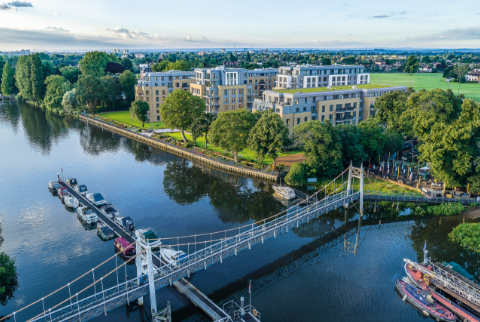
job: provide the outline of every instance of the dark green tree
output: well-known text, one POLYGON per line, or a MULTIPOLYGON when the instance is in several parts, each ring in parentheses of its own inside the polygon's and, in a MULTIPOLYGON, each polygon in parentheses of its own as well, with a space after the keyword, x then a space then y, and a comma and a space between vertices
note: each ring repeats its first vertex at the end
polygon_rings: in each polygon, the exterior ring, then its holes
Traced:
POLYGON ((375 118, 382 124, 393 130, 398 130, 402 128, 402 122, 401 117, 403 113, 406 109, 406 103, 408 98, 408 94, 402 91, 395 91, 391 92, 388 92, 377 98, 374 104, 375 114, 375 118))
POLYGON ((15 84, 15 70, 9 65, 11 64, 6 63, 3 69, 1 87, 1 91, 3 95, 13 95, 17 93, 18 92, 17 88, 15 84))
POLYGON ((257 160, 261 165, 266 155, 273 160, 273 167, 276 168, 276 160, 278 156, 277 152, 286 145, 290 143, 288 126, 287 127, 279 114, 275 113, 271 110, 262 114, 260 118, 256 123, 249 133, 248 146, 255 154, 257 160))
POLYGON ((6 305, 8 301, 14 297, 13 294, 18 288, 18 277, 17 270, 15 264, 15 258, 12 258, 4 252, 0 252, 0 304, 4 306, 6 305))
POLYGON ((307 183, 307 179, 309 170, 307 166, 302 163, 294 163, 291 167, 289 172, 287 174, 284 179, 287 184, 293 186, 299 186, 304 185, 307 183))
POLYGON ((29 55, 31 62, 30 66, 31 70, 30 78, 32 90, 32 98, 36 103, 43 101, 45 94, 44 78, 42 62, 38 53, 33 55, 29 55))
POLYGON ((337 129, 328 121, 324 123, 317 121, 307 121, 294 127, 293 132, 298 143, 304 147, 306 159, 303 163, 309 168, 309 173, 313 175, 317 175, 328 178, 337 175, 342 169, 342 144, 337 129))
POLYGON ((413 55, 410 55, 408 58, 404 69, 406 73, 410 73, 412 75, 417 72, 418 72, 419 67, 419 63, 417 57, 413 55))
POLYGON ((211 142, 215 145, 220 147, 225 150, 231 152, 236 162, 238 162, 238 153, 245 149, 248 145, 247 143, 250 131, 255 124, 255 118, 252 112, 243 109, 218 113, 217 119, 212 123, 210 131, 211 142))
POLYGON ((101 104, 106 107, 109 108, 113 107, 118 100, 120 96, 122 90, 121 86, 117 82, 115 78, 111 76, 105 76, 100 78, 101 86, 99 90, 99 99, 101 104))
POLYGON ((322 58, 321 61, 322 65, 331 65, 332 63, 331 59, 329 58, 322 58))
POLYGON ((169 127, 180 129, 184 142, 188 142, 184 133, 184 129, 190 127, 195 119, 199 117, 206 109, 204 101, 200 97, 194 96, 191 92, 180 90, 176 90, 167 96, 164 102, 160 107, 160 113, 163 124, 169 127))
POLYGON ((80 70, 84 76, 93 76, 98 78, 105 75, 105 70, 106 66, 109 61, 105 52, 94 51, 92 52, 87 52, 82 60, 79 61, 80 70))
POLYGON ((126 57, 121 59, 120 63, 125 69, 130 71, 133 72, 133 64, 131 60, 128 58, 126 57))
POLYGON ((202 136, 203 134, 205 141, 205 149, 209 148, 208 147, 208 133, 210 130, 211 125, 215 119, 216 118, 215 114, 209 113, 202 113, 199 117, 195 118, 192 124, 191 128, 192 138, 195 143, 197 138, 202 136))
POLYGON ((360 164, 368 159, 368 156, 364 150, 362 143, 363 139, 361 130, 358 126, 347 124, 343 125, 337 126, 337 128, 342 145, 343 167, 348 167, 351 161, 354 166, 359 166, 360 164))
POLYGON ((141 100, 137 100, 132 103, 132 104, 129 111, 130 111, 130 115, 132 118, 136 118, 138 121, 142 123, 142 127, 144 127, 144 124, 147 120, 147 114, 149 110, 149 104, 145 101, 141 100))
POLYGON ((124 95, 127 102, 127 104, 129 104, 135 100, 135 86, 136 82, 137 82, 134 74, 130 71, 129 70, 125 70, 119 77, 119 81, 124 95))
POLYGON ((46 96, 45 94, 44 102, 48 110, 49 109, 60 108, 62 103, 63 97, 70 89, 70 85, 63 76, 51 75, 46 78, 45 82, 46 88, 46 96))
POLYGON ((99 78, 90 75, 86 76, 82 75, 79 79, 77 83, 76 91, 76 95, 78 103, 84 105, 94 114, 96 113, 96 107, 101 97, 100 92, 101 86, 101 82, 99 78))
POLYGON ((364 150, 367 154, 373 160, 378 160, 385 152, 385 147, 386 139, 384 134, 384 130, 382 126, 377 119, 370 118, 365 121, 360 122, 358 126, 362 133, 362 145, 364 150))
POLYGON ((60 73, 66 80, 70 82, 70 84, 74 84, 78 81, 78 77, 82 74, 81 73, 80 69, 75 67, 69 66, 61 68, 60 69, 60 73))

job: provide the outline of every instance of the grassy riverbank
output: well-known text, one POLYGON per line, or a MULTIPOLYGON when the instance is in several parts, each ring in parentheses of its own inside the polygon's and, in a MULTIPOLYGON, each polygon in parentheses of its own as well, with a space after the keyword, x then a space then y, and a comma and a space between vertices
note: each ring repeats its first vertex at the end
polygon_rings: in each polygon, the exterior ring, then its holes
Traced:
MULTIPOLYGON (((135 119, 131 119, 129 111, 119 111, 117 112, 111 112, 99 113, 98 115, 105 118, 132 126, 134 127, 141 128, 142 124, 134 118, 135 119)), ((144 124, 144 128, 148 128, 153 127, 151 128, 158 129, 165 128, 162 122, 154 122, 150 123, 146 123, 144 124)))

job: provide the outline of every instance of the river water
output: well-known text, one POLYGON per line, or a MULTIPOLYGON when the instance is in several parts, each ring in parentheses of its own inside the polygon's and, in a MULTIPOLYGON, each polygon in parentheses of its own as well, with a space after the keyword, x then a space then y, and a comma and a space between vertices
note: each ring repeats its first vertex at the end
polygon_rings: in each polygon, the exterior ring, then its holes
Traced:
MULTIPOLYGON (((47 295, 113 256, 113 241, 102 242, 93 230, 86 230, 74 214, 67 211, 57 197, 52 196, 47 189, 48 182, 54 179, 63 167, 65 177, 74 177, 91 191, 100 192, 124 215, 132 216, 137 226, 153 228, 160 237, 191 235, 233 228, 268 217, 287 207, 274 197, 271 183, 224 173, 192 162, 68 117, 62 117, 28 105, 0 105, 0 222, 2 228, 0 250, 16 258, 19 286, 7 306, 0 306, 0 315, 9 314, 47 295)), ((252 281, 251 303, 261 314, 263 321, 422 321, 418 313, 400 300, 394 291, 394 280, 405 276, 402 259, 422 260, 425 240, 433 261, 454 261, 464 266, 472 274, 479 276, 478 257, 448 240, 447 234, 460 222, 458 218, 412 218, 401 216, 389 205, 374 213, 367 206, 358 237, 358 205, 353 205, 349 211, 332 211, 275 239, 271 239, 194 275, 191 282, 219 305, 244 295, 248 302, 248 282, 252 281), (322 246, 339 236, 345 239, 322 252, 322 246), (379 219, 389 224, 378 225, 379 219)), ((162 309, 169 300, 173 310, 173 321, 209 321, 208 317, 171 287, 157 291, 157 306, 162 309)), ((110 321, 142 321, 140 311, 131 311, 121 307, 95 320, 110 321)), ((45 309, 52 307, 68 297, 67 288, 45 299, 45 309)), ((24 321, 42 311, 42 301, 17 315, 17 321, 24 321)), ((72 284, 72 294, 93 282, 91 273, 72 284)), ((112 260, 95 271, 97 278, 116 267, 112 260)), ((127 274, 135 276, 135 266, 128 266, 127 274)), ((119 279, 124 280, 126 272, 121 272, 119 279)))

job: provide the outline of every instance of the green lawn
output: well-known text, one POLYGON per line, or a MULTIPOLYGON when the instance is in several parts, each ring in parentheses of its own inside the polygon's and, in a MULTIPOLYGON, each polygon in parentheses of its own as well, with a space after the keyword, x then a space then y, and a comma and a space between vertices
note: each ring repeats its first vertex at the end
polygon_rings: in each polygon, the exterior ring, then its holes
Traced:
MULTIPOLYGON (((305 93, 320 92, 324 92, 338 90, 336 91, 345 90, 353 89, 351 85, 347 86, 333 86, 330 90, 326 87, 305 88, 301 89, 294 89, 278 90, 274 90, 275 92, 296 94, 294 93, 298 92, 305 93)), ((363 84, 359 85, 355 85, 357 89, 370 89, 379 88, 392 87, 389 85, 367 84, 363 84)))
MULTIPOLYGON (((119 112, 115 112, 99 113, 100 116, 107 118, 133 126, 137 127, 141 127, 141 122, 137 121, 134 117, 133 121, 131 120, 130 113, 129 111, 121 111, 119 112)), ((151 123, 145 123, 145 128, 151 127, 158 128, 165 128, 162 122, 153 122, 151 123)))
MULTIPOLYGON (((254 152, 249 149, 245 149, 239 153, 239 159, 249 160, 253 160, 257 161, 254 155, 254 152)), ((171 133, 165 133, 165 135, 169 136, 177 140, 183 140, 180 132, 173 132, 171 133)), ((196 145, 203 148, 205 147, 205 141, 204 137, 196 139, 196 145)), ((224 152, 221 148, 213 146, 209 142, 208 149, 213 151, 220 152, 224 152)), ((301 151, 293 151, 289 152, 280 153, 278 157, 299 153, 304 153, 301 151)), ((262 162, 267 165, 272 164, 273 160, 267 157, 262 162)), ((191 135, 185 134, 188 141, 193 141, 191 135)))
MULTIPOLYGON (((416 91, 423 89, 430 90, 438 88, 445 90, 450 88, 456 94, 457 94, 459 83, 445 82, 445 78, 442 78, 442 74, 436 73, 431 74, 425 73, 417 73, 412 75, 400 73, 370 73, 370 80, 371 84, 377 84, 400 85, 410 87, 410 81, 412 86, 416 91)), ((464 83, 460 85, 460 93, 470 98, 480 99, 480 84, 476 83, 464 83)))

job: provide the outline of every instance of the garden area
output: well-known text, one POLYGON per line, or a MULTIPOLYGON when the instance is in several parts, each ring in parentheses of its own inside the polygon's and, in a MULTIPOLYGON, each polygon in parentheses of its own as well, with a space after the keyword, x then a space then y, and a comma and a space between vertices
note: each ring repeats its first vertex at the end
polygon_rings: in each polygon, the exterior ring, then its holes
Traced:
MULTIPOLYGON (((134 127, 140 128, 142 127, 142 123, 135 118, 132 119, 129 111, 120 111, 116 112, 109 112, 96 114, 106 119, 110 119, 117 122, 134 127)), ((159 129, 165 128, 162 122, 154 122, 150 123, 146 123, 144 124, 144 128, 148 128, 159 129)))
MULTIPOLYGON (((422 90, 420 89, 430 90, 438 88, 444 90, 451 89, 456 95, 458 88, 458 83, 450 82, 445 82, 445 80, 440 73, 416 73, 412 75, 401 73, 370 73, 370 80, 371 84, 378 84, 397 85, 410 87, 411 86, 417 91, 422 90)), ((476 83, 462 83, 460 86, 460 94, 464 94, 465 97, 475 99, 476 101, 480 100, 480 84, 476 83)))

